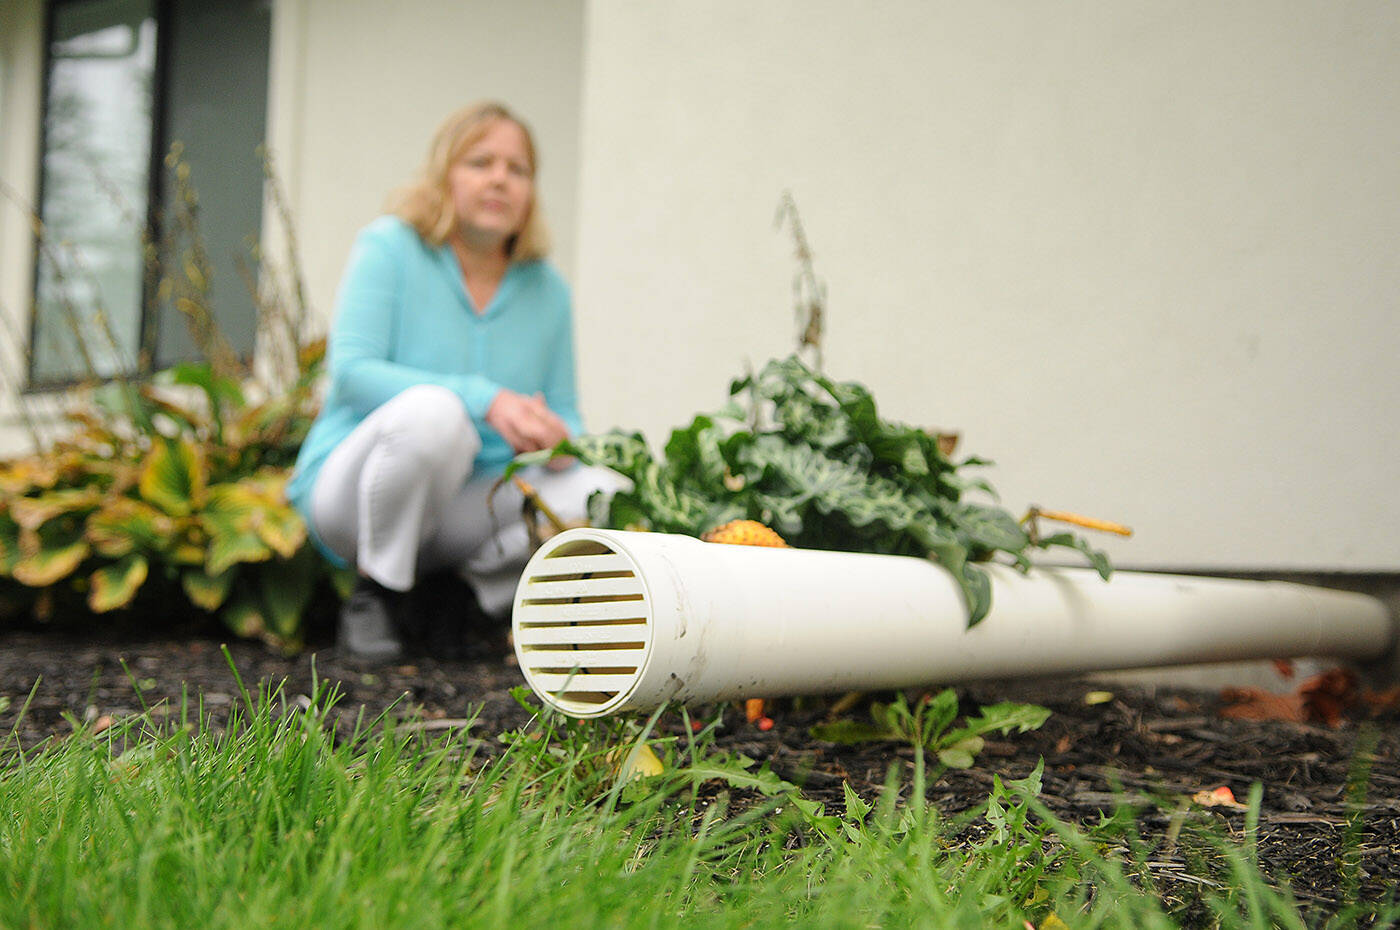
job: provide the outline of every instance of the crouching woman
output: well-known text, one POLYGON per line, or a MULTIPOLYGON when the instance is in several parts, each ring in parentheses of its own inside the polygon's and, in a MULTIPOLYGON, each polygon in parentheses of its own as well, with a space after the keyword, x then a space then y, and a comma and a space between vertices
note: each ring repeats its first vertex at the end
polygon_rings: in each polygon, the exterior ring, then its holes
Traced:
MULTIPOLYGON (((341 609, 337 646, 351 658, 386 662, 402 656, 410 626, 445 655, 460 651, 452 614, 473 610, 469 603, 414 603, 406 593, 444 575, 469 582, 486 616, 505 613, 530 547, 517 492, 507 486, 491 497, 496 478, 516 453, 547 449, 581 429, 575 383, 571 303, 568 287, 546 259, 546 234, 535 191, 536 151, 529 129, 503 106, 487 102, 452 113, 433 138, 422 173, 390 199, 390 212, 360 231, 344 272, 329 340, 330 385, 323 407, 302 448, 287 492, 324 552, 359 571, 357 589, 341 609)), ((610 471, 568 464, 526 475, 548 506, 565 520, 581 518, 592 491, 616 489, 620 479, 610 471)))

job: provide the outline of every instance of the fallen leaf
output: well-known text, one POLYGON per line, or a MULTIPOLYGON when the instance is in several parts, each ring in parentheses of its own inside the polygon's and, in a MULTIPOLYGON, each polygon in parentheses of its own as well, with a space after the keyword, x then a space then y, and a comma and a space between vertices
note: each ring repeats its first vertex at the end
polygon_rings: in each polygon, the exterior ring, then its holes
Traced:
POLYGON ((1090 706, 1094 706, 1112 701, 1115 696, 1113 692, 1107 691, 1090 691, 1085 694, 1083 698, 1083 704, 1090 706))
POLYGON ((1273 659, 1272 663, 1275 670, 1280 676, 1286 679, 1292 679, 1295 674, 1295 666, 1291 659, 1273 659))
POLYGON ((664 770, 664 764, 647 743, 641 743, 634 756, 632 750, 626 747, 613 750, 606 757, 615 765, 626 765, 625 770, 621 772, 623 780, 630 781, 662 774, 664 770))
POLYGON ((1226 704, 1219 712, 1221 717, 1244 720, 1270 720, 1302 723, 1307 719, 1301 696, 1295 693, 1281 695, 1255 688, 1227 688, 1222 690, 1221 697, 1226 704))
POLYGON ((1221 690, 1221 698, 1228 704, 1220 712, 1221 716, 1234 719, 1275 720, 1290 722, 1315 722, 1337 727, 1342 723, 1346 713, 1364 704, 1371 706, 1373 714, 1384 708, 1387 700, 1400 700, 1400 688, 1394 689, 1395 694, 1364 691, 1359 688, 1356 674, 1345 667, 1335 667, 1306 679, 1290 694, 1281 695, 1254 688, 1221 690))
POLYGON ((1323 672, 1306 680, 1299 686, 1298 690, 1307 719, 1323 722, 1332 727, 1340 726, 1344 712, 1359 703, 1360 697, 1358 692, 1356 675, 1348 669, 1337 667, 1323 672))

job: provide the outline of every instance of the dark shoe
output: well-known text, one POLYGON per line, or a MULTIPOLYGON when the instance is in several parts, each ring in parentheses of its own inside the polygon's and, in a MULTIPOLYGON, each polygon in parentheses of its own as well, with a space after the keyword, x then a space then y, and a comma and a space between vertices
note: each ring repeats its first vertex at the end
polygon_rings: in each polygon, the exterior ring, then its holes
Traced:
POLYGON ((401 607, 404 595, 386 588, 367 578, 359 578, 354 591, 340 609, 337 644, 343 656, 355 660, 374 663, 387 663, 401 658, 404 653, 404 644, 398 632, 396 615, 401 607))
POLYGON ((416 634, 415 638, 422 651, 433 658, 456 661, 498 657, 505 654, 505 627, 483 611, 470 584, 451 571, 439 571, 426 576, 419 580, 412 592, 405 614, 405 625, 416 634))

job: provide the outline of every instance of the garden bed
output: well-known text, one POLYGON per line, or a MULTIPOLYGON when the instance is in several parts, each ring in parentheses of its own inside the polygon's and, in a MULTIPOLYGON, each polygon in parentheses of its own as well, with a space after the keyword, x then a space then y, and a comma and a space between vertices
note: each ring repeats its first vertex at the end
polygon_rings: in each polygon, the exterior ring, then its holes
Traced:
MULTIPOLYGON (((1043 802, 1061 819, 1086 826, 1117 810, 1133 809, 1149 847, 1148 869, 1160 895, 1189 899, 1198 874, 1192 863, 1191 823, 1214 819, 1229 833, 1242 838, 1247 817, 1241 808, 1192 805, 1191 796, 1225 785, 1243 802, 1256 782, 1263 786, 1258 829, 1259 857, 1265 873, 1287 881, 1305 911, 1330 912, 1351 901, 1393 898, 1400 878, 1400 709, 1356 704, 1335 725, 1224 719, 1220 695, 1195 691, 1113 687, 1109 697, 1102 683, 1069 680, 978 683, 958 689, 966 711, 979 704, 1010 700, 1042 704, 1054 712, 1040 730, 989 740, 973 768, 943 773, 929 788, 929 798, 945 816, 983 805, 995 778, 1021 778, 1044 758, 1043 802)), ((78 637, 52 632, 0 632, 0 736, 15 731, 24 747, 72 734, 74 719, 96 727, 149 707, 157 718, 178 713, 183 692, 217 719, 240 699, 239 687, 217 638, 147 639, 112 632, 103 637, 78 637)), ((246 686, 285 680, 288 700, 310 692, 312 676, 341 684, 340 724, 348 728, 362 711, 369 720, 391 705, 432 731, 469 726, 489 752, 498 732, 526 724, 530 715, 509 694, 523 680, 508 657, 456 663, 428 659, 372 670, 341 663, 332 647, 289 659, 250 643, 233 643, 227 648, 246 686)), ((781 777, 802 786, 805 796, 840 806, 846 782, 867 799, 878 797, 893 764, 907 792, 913 750, 895 743, 840 745, 813 740, 808 728, 825 717, 830 702, 810 700, 769 704, 774 727, 762 731, 737 709, 729 709, 717 744, 766 763, 781 777)), ((681 722, 672 718, 661 723, 675 733, 681 722)), ((965 830, 983 829, 975 818, 965 830)))

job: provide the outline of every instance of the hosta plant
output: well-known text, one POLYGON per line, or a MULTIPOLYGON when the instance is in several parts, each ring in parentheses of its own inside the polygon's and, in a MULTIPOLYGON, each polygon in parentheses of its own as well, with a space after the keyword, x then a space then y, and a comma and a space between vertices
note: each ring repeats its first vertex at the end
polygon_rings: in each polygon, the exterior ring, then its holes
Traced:
POLYGON ((305 371, 289 390, 258 402, 248 401, 238 380, 215 374, 207 363, 181 365, 163 379, 197 389, 197 397, 180 404, 148 385, 131 392, 108 390, 103 417, 87 406, 72 414, 73 432, 41 453, 0 464, 0 575, 34 590, 30 608, 42 618, 63 595, 82 594, 90 611, 100 614, 131 607, 145 591, 145 609, 170 617, 190 607, 217 614, 230 629, 242 636, 258 636, 291 649, 301 642, 303 617, 318 587, 330 578, 330 570, 310 545, 303 521, 282 496, 289 467, 315 411, 312 383, 320 368, 321 345, 304 352, 305 371))
MULTIPOLYGON (((187 325, 199 358, 146 378, 122 374, 103 383, 94 369, 69 405, 68 428, 54 441, 34 433, 35 454, 0 463, 0 616, 25 610, 41 619, 85 609, 99 615, 127 609, 151 624, 186 617, 196 610, 217 615, 235 634, 260 637, 290 650, 301 643, 306 612, 318 591, 335 581, 343 592, 345 581, 314 551, 301 518, 284 499, 283 487, 319 404, 314 385, 324 366, 325 340, 305 337, 308 316, 296 263, 295 240, 270 164, 267 177, 289 239, 288 269, 273 268, 257 247, 240 263, 255 303, 265 353, 257 369, 230 348, 211 307, 213 266, 199 233, 197 198, 178 145, 167 160, 174 179, 174 203, 164 239, 146 244, 154 301, 176 309, 187 325)), ((75 314, 72 328, 84 360, 116 352, 108 330, 102 325, 81 325, 75 314)), ((50 241, 38 217, 32 217, 45 255, 66 245, 50 241)))
POLYGON ((595 495, 589 514, 593 525, 699 535, 732 519, 754 519, 772 528, 792 546, 930 557, 950 571, 965 594, 970 625, 984 619, 991 605, 991 580, 979 564, 998 556, 1026 570, 1033 550, 1060 547, 1079 551, 1106 579, 1111 572, 1107 558, 1071 532, 1033 538, 1010 513, 990 501, 996 494, 984 479, 969 476, 969 470, 989 463, 974 457, 953 461, 944 436, 880 418, 872 394, 859 383, 832 381, 791 356, 731 383, 729 405, 714 414, 697 416, 688 426, 672 432, 662 455, 656 455, 640 433, 614 432, 577 438, 548 451, 518 458, 512 469, 561 454, 615 469, 631 480, 633 486, 608 498, 595 495))

